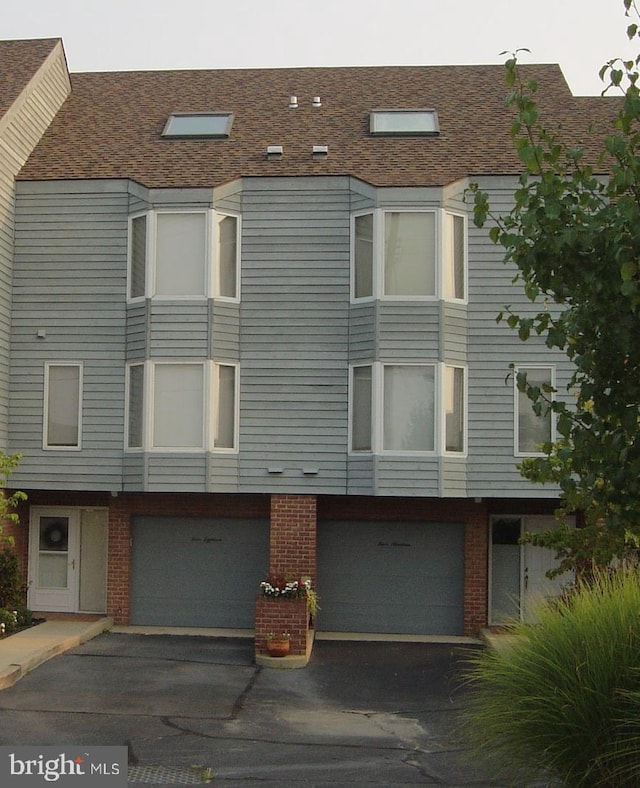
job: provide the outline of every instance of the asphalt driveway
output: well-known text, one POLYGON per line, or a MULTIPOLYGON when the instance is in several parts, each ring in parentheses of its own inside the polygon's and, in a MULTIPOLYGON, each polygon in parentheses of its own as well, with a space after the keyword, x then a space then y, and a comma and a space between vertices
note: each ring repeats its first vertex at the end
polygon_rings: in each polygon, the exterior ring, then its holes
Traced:
POLYGON ((298 670, 278 670, 257 667, 253 662, 252 641, 240 639, 106 633, 49 661, 0 694, 0 745, 49 744, 128 745, 134 784, 174 785, 197 779, 186 768, 196 764, 213 768, 214 785, 385 785, 492 786, 505 785, 470 761, 454 736, 458 715, 464 711, 464 694, 459 681, 466 647, 436 644, 317 641, 309 666, 298 670))

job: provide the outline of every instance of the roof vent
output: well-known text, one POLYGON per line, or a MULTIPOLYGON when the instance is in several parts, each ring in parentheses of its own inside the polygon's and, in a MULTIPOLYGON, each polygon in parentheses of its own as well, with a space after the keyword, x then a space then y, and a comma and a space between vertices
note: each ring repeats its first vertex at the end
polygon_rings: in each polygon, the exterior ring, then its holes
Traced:
POLYGON ((312 149, 312 153, 315 157, 316 155, 322 156, 327 155, 329 150, 327 145, 314 145, 312 149))
POLYGON ((291 95, 289 99, 289 108, 297 108, 298 106, 298 100, 296 95, 291 95))
POLYGON ((314 96, 312 102, 312 106, 315 107, 321 107, 322 105, 320 96, 314 96))
POLYGON ((276 158, 282 156, 283 152, 283 145, 268 145, 267 148, 267 156, 270 158, 276 158))

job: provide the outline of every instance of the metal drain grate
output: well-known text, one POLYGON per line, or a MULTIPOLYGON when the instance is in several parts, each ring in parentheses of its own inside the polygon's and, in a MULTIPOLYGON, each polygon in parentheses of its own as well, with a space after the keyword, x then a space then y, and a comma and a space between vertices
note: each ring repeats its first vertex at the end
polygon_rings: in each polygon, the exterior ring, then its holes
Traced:
POLYGON ((211 783, 213 779, 213 772, 210 768, 199 766, 173 767, 161 765, 137 765, 128 767, 128 783, 184 785, 199 785, 211 783))

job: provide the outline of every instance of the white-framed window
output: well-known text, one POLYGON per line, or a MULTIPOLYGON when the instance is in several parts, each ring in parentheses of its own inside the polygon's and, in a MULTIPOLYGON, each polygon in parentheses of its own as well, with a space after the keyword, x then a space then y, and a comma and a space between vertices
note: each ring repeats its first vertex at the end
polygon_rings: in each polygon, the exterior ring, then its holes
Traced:
POLYGON ((163 452, 208 450, 234 453, 238 446, 238 419, 239 401, 237 364, 211 361, 202 362, 196 361, 155 360, 130 363, 127 368, 126 449, 131 450, 159 451, 163 452))
MULTIPOLYGON (((533 386, 546 389, 555 389, 555 367, 547 365, 527 365, 514 368, 514 408, 515 456, 533 456, 542 454, 541 448, 542 444, 555 440, 555 425, 551 411, 543 407, 540 416, 534 411, 532 402, 526 393, 519 390, 517 383, 518 375, 526 374, 527 383, 533 386)), ((554 391, 547 391, 544 396, 554 399, 554 391)))
POLYGON ((47 362, 44 366, 43 448, 59 450, 81 450, 81 445, 83 364, 74 362, 47 362))
POLYGON ((351 254, 352 258, 351 289, 353 301, 375 298, 384 299, 429 299, 466 300, 467 256, 466 229, 466 216, 441 209, 425 209, 404 208, 400 209, 378 209, 356 213, 352 216, 351 237, 351 254))
POLYGON ((444 438, 443 447, 445 453, 466 454, 466 417, 467 407, 466 370, 463 366, 442 365, 442 408, 444 423, 443 434, 444 438))
POLYGON ((466 453, 466 368, 459 366, 453 366, 440 363, 435 364, 374 362, 370 364, 354 364, 350 371, 349 425, 350 429, 349 443, 350 451, 354 453, 424 454, 466 453))
POLYGON ((240 233, 240 216, 211 210, 170 210, 162 209, 131 216, 129 222, 128 267, 128 297, 130 301, 146 298, 169 299, 193 299, 213 297, 233 301, 239 301, 240 233))
POLYGON ((356 365, 351 368, 350 379, 350 416, 349 420, 350 430, 350 447, 352 452, 371 452, 373 448, 373 392, 373 367, 370 363, 363 365, 356 365))
POLYGON ((237 451, 238 443, 238 419, 239 405, 238 364, 216 363, 213 366, 213 416, 212 421, 213 433, 212 438, 213 450, 230 452, 237 451))

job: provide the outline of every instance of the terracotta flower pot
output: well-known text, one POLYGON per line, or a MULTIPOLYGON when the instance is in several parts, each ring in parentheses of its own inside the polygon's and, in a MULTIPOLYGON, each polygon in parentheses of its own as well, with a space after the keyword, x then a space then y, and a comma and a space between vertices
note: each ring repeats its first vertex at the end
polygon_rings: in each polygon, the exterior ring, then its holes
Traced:
POLYGON ((270 657, 283 657, 290 653, 290 640, 267 640, 267 649, 270 657))

